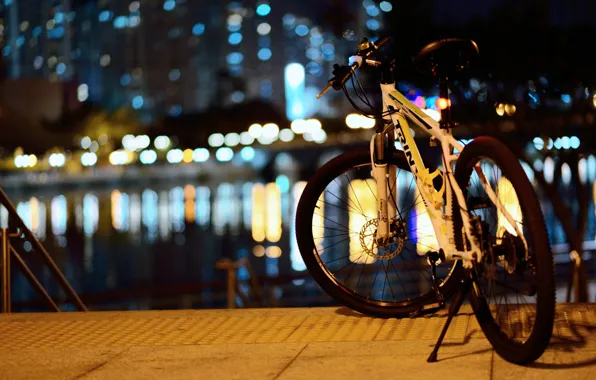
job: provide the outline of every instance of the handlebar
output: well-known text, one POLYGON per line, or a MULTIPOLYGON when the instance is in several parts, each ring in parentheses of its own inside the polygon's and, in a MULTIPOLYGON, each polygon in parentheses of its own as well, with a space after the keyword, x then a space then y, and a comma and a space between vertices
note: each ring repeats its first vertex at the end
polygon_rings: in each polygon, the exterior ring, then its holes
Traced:
POLYGON ((319 99, 324 95, 332 88, 339 91, 351 77, 355 70, 361 66, 363 62, 372 65, 377 66, 379 62, 367 59, 372 54, 379 50, 390 41, 390 37, 385 36, 374 42, 368 41, 367 39, 363 39, 359 46, 359 49, 355 56, 350 57, 350 65, 344 66, 334 65, 333 73, 334 77, 329 80, 326 86, 315 98, 319 99))

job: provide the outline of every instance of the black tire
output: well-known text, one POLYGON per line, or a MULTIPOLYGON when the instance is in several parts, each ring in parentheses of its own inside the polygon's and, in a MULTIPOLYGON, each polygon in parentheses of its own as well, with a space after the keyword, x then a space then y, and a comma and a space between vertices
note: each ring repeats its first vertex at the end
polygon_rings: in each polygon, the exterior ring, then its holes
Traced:
MULTIPOLYGON (((500 237, 495 237, 492 253, 484 255, 484 262, 475 268, 483 296, 476 298, 472 292, 470 301, 474 306, 477 319, 485 335, 500 356, 510 362, 520 364, 531 363, 540 357, 548 345, 552 334, 555 312, 554 263, 544 220, 536 194, 522 167, 513 153, 501 142, 491 137, 478 137, 464 148, 457 162, 455 177, 463 191, 470 214, 484 215, 485 219, 496 215, 498 221, 499 214, 494 206, 482 206, 473 211, 474 207, 485 202, 486 198, 479 202, 482 187, 475 188, 473 167, 483 159, 492 160, 494 170, 489 173, 489 182, 501 172, 509 182, 502 181, 501 193, 505 196, 509 195, 506 191, 513 187, 518 198, 511 215, 522 213, 519 222, 528 245, 528 250, 524 249, 523 242, 498 224, 494 229, 502 231, 500 237), (512 292, 517 292, 514 300, 512 292), (518 303, 509 303, 509 299, 518 303), (503 300, 506 305, 499 305, 503 300)), ((484 240, 490 242, 493 237, 490 233, 491 223, 487 221, 485 227, 487 231, 484 240)), ((458 213, 454 221, 456 231, 461 231, 461 218, 458 213)), ((456 243, 460 250, 464 245, 460 234, 456 234, 456 243)))
MULTIPOLYGON (((350 199, 349 191, 357 192, 352 187, 363 183, 354 183, 351 178, 371 178, 370 154, 369 150, 359 150, 346 153, 334 158, 319 169, 309 181, 302 194, 297 208, 296 223, 296 235, 299 248, 304 261, 311 275, 324 291, 345 306, 365 314, 380 317, 400 317, 409 315, 420 311, 423 305, 431 305, 436 302, 436 294, 430 285, 416 282, 421 279, 430 281, 430 269, 425 258, 418 255, 410 244, 422 244, 418 241, 405 239, 399 255, 385 259, 377 258, 369 264, 364 247, 358 259, 353 261, 348 240, 354 239, 355 232, 350 230, 349 217, 343 217, 343 213, 352 211, 357 203, 341 202, 330 196, 329 189, 341 188, 341 182, 346 183, 346 192, 339 194, 344 198, 350 199), (362 268, 356 284, 350 290, 350 274, 342 280, 341 273, 345 267, 341 268, 337 273, 333 273, 331 267, 342 264, 337 260, 343 260, 354 269, 362 268), (323 200, 325 210, 322 217, 315 213, 321 194, 326 194, 336 206, 323 200), (325 232, 328 228, 334 232, 322 237, 318 248, 312 231, 320 227, 325 232), (372 280, 369 293, 359 292, 373 275, 372 271, 377 263, 380 268, 372 280), (409 293, 412 286, 407 277, 408 272, 411 281, 417 274, 414 287, 419 287, 409 293), (377 277, 380 271, 379 281, 383 280, 382 289, 379 296, 377 277), (342 235, 335 232, 346 225, 347 233, 342 235), (323 224, 319 227, 312 220, 328 217, 317 222, 323 224), (324 262, 320 254, 325 254, 330 261, 324 262), (333 220, 333 216, 342 221, 343 225, 333 220), (414 273, 410 268, 419 270, 421 274, 414 273), (360 286, 361 278, 365 272, 365 278, 360 286), (338 210, 345 204, 346 211, 338 210), (393 299, 388 300, 384 298, 385 294, 393 299), (347 174, 352 168, 356 173, 347 174), (329 246, 322 248, 323 242, 329 246), (330 244, 337 240, 337 245, 330 244), (404 297, 399 299, 402 291, 404 297), (361 258, 364 254, 364 265, 361 258), (371 297, 374 288, 376 293, 371 297), (337 259, 337 255, 345 255, 337 259), (403 281, 399 273, 404 275, 403 281), (392 288, 391 283, 397 284, 392 288), (340 241, 343 236, 348 237, 340 241)), ((459 262, 449 262, 437 266, 437 276, 443 296, 448 299, 457 289, 458 283, 456 278, 460 272, 461 266, 459 262)), ((389 164, 396 166, 397 170, 403 173, 401 178, 408 176, 413 178, 402 151, 396 151, 389 160, 389 164)), ((410 209, 402 208, 404 214, 402 220, 412 220, 410 212, 414 207, 418 198, 413 198, 410 209)), ((410 198, 400 192, 398 206, 410 198)), ((406 224, 407 232, 412 232, 412 237, 422 234, 410 229, 406 224)), ((416 190, 415 182, 409 184, 408 189, 412 191, 416 190)), ((367 231, 364 227, 359 227, 360 237, 367 231)), ((354 215, 360 214, 369 220, 363 211, 357 211, 354 215)), ((360 239, 361 247, 366 246, 360 239)))

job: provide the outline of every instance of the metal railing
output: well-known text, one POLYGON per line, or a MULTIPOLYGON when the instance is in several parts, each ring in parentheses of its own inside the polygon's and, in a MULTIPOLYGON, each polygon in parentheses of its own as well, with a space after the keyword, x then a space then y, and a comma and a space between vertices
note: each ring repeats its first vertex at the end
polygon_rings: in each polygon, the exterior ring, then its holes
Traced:
POLYGON ((264 306, 265 304, 262 287, 250 263, 246 258, 240 259, 235 262, 228 258, 222 258, 216 264, 215 268, 227 271, 227 308, 232 309, 236 308, 236 300, 238 296, 241 299, 244 306, 264 306), (251 294, 242 292, 240 288, 237 271, 244 266, 248 273, 248 282, 249 288, 252 292, 252 297, 255 301, 251 301, 251 294))
POLYGON ((79 296, 71 286, 65 277, 44 247, 37 238, 27 227, 18 214, 15 208, 2 188, 0 188, 0 204, 7 210, 9 218, 9 226, 0 230, 2 260, 1 261, 0 281, 2 288, 2 300, 1 304, 3 313, 11 313, 11 259, 14 258, 16 263, 36 291, 47 301, 50 308, 56 311, 60 311, 59 307, 53 300, 36 277, 31 271, 21 256, 15 249, 11 242, 11 239, 24 239, 30 243, 34 251, 40 254, 42 260, 48 268, 63 289, 70 300, 80 311, 89 311, 83 303, 79 296))

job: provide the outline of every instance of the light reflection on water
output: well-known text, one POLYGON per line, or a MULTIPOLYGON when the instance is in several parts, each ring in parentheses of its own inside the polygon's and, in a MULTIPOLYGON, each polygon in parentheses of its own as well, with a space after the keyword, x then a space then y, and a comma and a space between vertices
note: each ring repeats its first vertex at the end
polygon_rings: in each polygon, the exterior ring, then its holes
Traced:
MULTIPOLYGON (((322 293, 317 287, 306 289, 304 280, 309 278, 295 239, 294 222, 297 203, 307 182, 291 182, 286 178, 271 183, 223 183, 213 186, 182 183, 166 188, 120 188, 107 191, 73 191, 62 194, 26 198, 12 197, 20 216, 46 246, 74 286, 82 295, 132 289, 139 286, 166 288, 177 284, 225 282, 225 274, 213 268, 218 259, 225 257, 233 259, 248 258, 259 276, 290 276, 286 283, 304 290, 291 305, 309 305, 309 297, 319 297, 322 293)), ((436 244, 434 236, 426 238, 433 231, 427 216, 422 208, 417 207, 415 215, 418 238, 425 245, 418 248, 423 251, 436 244)), ((550 236, 553 243, 562 243, 563 236, 553 217, 550 205, 543 205, 551 232, 550 236)), ((225 302, 211 300, 200 290, 201 298, 193 307, 221 306, 225 302)), ((374 213, 376 205, 374 196, 369 199, 358 197, 367 214, 374 213)), ((319 233, 315 235, 315 243, 322 244, 324 209, 312 223, 321 226, 319 233)), ((591 202, 588 229, 589 238, 594 238, 594 210, 591 202)), ((368 187, 373 185, 362 181, 352 183, 356 191, 365 190, 362 194, 370 194, 368 187)), ((127 300, 134 307, 153 307, 146 297, 135 301, 127 300)), ((8 223, 8 213, 0 206, 0 226, 5 227, 8 223)), ((33 297, 32 291, 18 291, 16 297, 25 300, 33 297)), ((349 220, 351 229, 359 231, 363 220, 349 220)), ((238 277, 245 280, 248 274, 243 269, 238 277)), ((275 294, 285 296, 279 288, 275 288, 275 294)), ((596 198, 596 183, 592 194, 596 198)), ((44 285, 52 282, 46 279, 44 285)))

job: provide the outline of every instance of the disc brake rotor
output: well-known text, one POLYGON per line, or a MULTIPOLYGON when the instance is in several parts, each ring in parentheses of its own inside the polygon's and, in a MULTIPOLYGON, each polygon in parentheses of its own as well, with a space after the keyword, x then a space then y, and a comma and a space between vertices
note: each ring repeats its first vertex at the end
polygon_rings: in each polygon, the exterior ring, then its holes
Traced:
POLYGON ((364 252, 375 259, 386 260, 391 260, 400 254, 404 247, 405 237, 405 233, 401 231, 402 227, 398 220, 392 222, 393 236, 388 238, 381 244, 379 244, 376 237, 378 226, 378 219, 374 218, 367 221, 361 229, 359 236, 361 245, 364 252))

